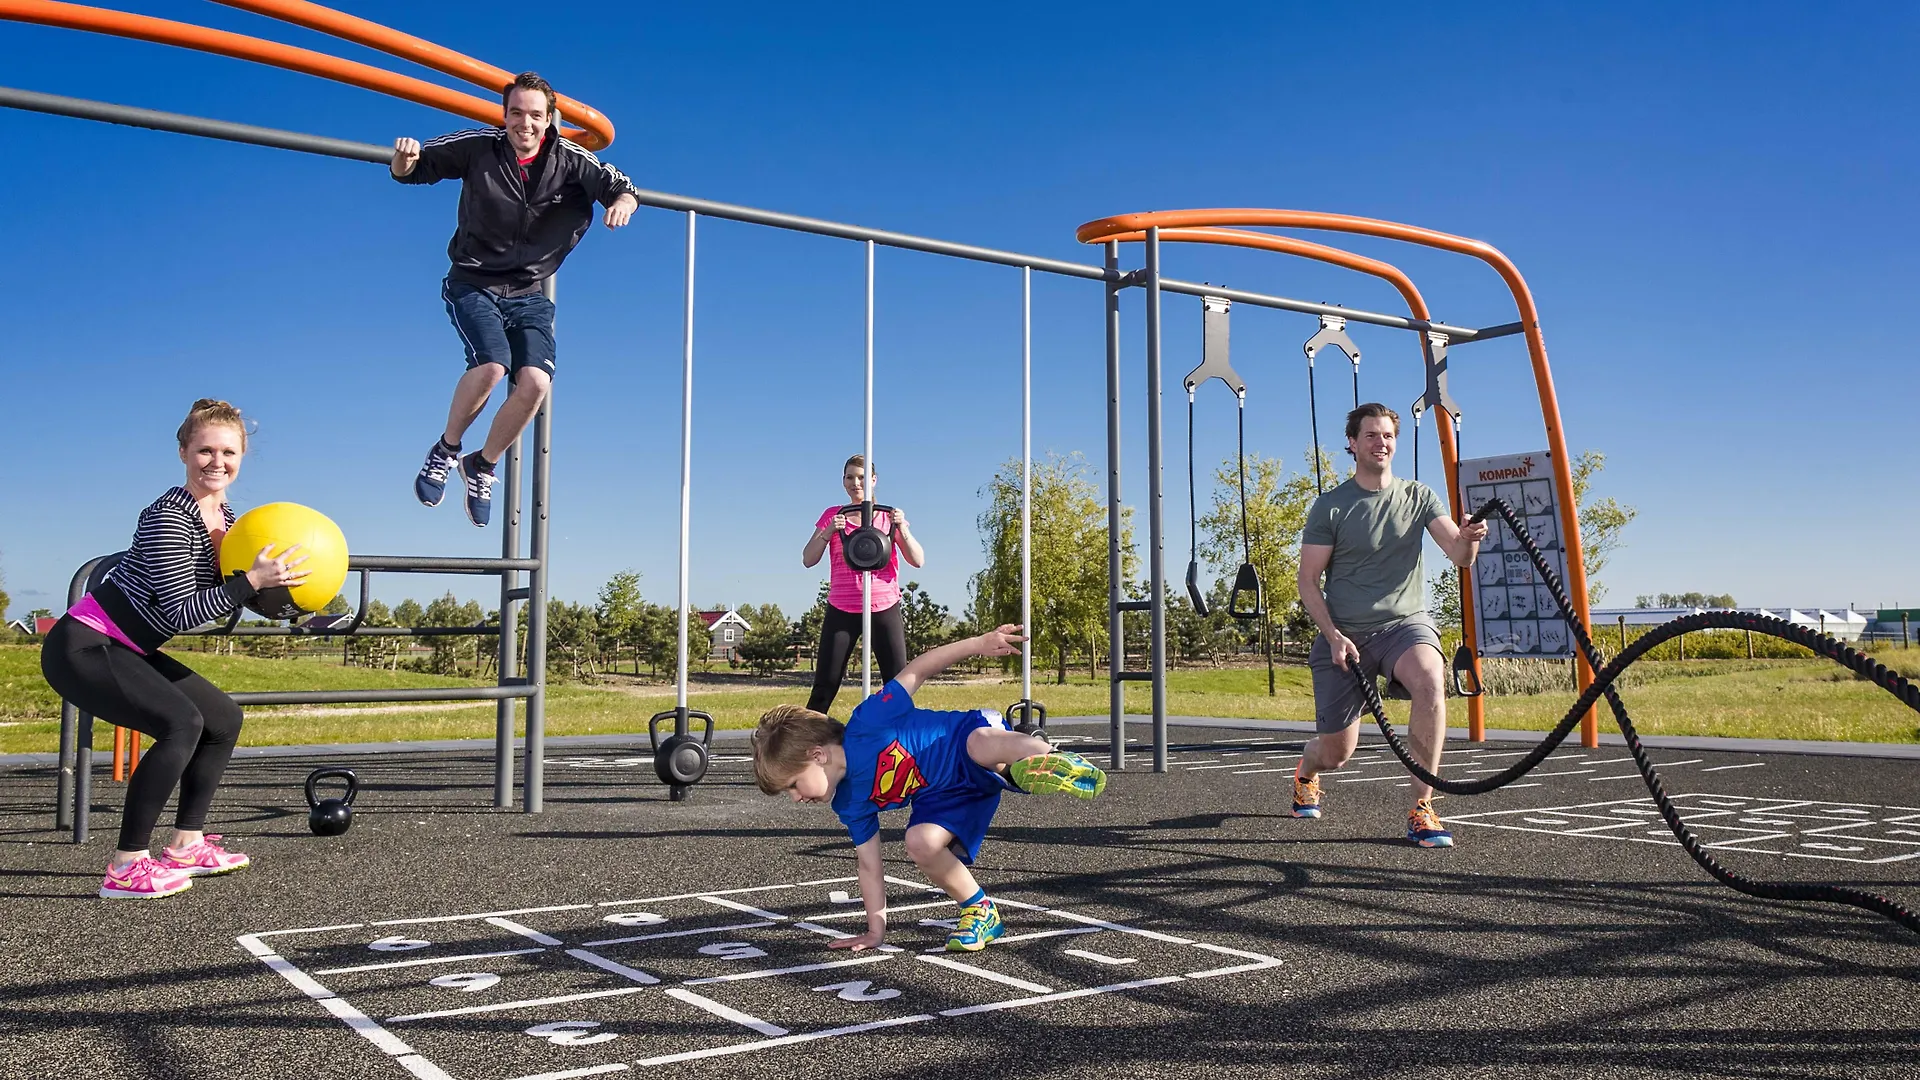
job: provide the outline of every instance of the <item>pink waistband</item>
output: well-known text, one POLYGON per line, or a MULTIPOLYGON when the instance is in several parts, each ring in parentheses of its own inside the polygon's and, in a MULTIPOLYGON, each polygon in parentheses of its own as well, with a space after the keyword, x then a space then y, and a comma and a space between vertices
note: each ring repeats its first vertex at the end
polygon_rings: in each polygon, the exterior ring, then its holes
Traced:
POLYGON ((77 621, 109 637, 139 654, 145 655, 145 651, 135 644, 111 619, 90 593, 79 602, 71 607, 67 613, 77 621))

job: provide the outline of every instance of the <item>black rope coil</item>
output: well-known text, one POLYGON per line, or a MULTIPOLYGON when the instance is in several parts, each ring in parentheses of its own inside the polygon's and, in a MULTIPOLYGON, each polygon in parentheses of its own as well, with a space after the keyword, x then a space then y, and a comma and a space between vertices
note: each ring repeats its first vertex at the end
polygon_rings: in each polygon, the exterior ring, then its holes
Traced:
POLYGON ((1476 523, 1496 513, 1506 521, 1551 592, 1595 678, 1564 717, 1530 753, 1500 773, 1472 781, 1450 781, 1432 773, 1413 757, 1388 720, 1373 680, 1354 667, 1364 700, 1391 748, 1412 775, 1437 790, 1454 795, 1476 795, 1498 789, 1525 775, 1549 756, 1603 696, 1622 731, 1631 754, 1665 822, 1689 855, 1716 880, 1746 895, 1769 900, 1818 902, 1850 905, 1878 913, 1920 934, 1920 915, 1885 897, 1842 886, 1754 881, 1720 865, 1686 825, 1668 795, 1614 686, 1626 669, 1662 643, 1687 633, 1713 629, 1747 630, 1790 641, 1838 663, 1885 690, 1907 706, 1920 712, 1920 686, 1875 660, 1828 635, 1766 614, 1715 610, 1676 618, 1639 637, 1610 663, 1605 665, 1554 570, 1527 532, 1523 521, 1503 499, 1490 499, 1470 520, 1476 523))

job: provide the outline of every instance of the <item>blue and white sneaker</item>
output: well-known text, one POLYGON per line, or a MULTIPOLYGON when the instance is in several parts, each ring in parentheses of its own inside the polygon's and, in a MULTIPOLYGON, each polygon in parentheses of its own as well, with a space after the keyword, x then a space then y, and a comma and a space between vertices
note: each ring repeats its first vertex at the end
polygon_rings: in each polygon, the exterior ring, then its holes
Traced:
POLYGON ((962 911, 955 930, 949 936, 946 943, 946 951, 979 951, 992 941, 1004 936, 1005 928, 996 906, 988 902, 965 907, 962 911))
POLYGON ((444 450, 440 440, 436 440, 414 482, 415 493, 420 502, 427 507, 435 507, 442 501, 450 472, 457 466, 459 459, 457 453, 449 453, 444 450))
POLYGON ((1408 814, 1407 839, 1418 846, 1428 848, 1453 847, 1452 833, 1445 829, 1433 808, 1430 800, 1421 800, 1408 814))
POLYGON ((482 466, 478 450, 461 458, 459 462, 459 472, 465 484, 464 508, 468 518, 476 527, 486 527, 490 521, 491 489, 498 479, 493 470, 482 466))

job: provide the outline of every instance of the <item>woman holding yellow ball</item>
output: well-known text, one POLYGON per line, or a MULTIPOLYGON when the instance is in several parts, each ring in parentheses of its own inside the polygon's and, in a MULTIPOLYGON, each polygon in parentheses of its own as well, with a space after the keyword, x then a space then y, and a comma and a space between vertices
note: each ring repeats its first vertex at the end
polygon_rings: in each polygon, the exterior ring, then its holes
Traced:
POLYGON ((178 429, 179 456, 186 469, 185 485, 169 489, 142 512, 132 544, 104 581, 64 615, 45 638, 42 671, 52 688, 79 708, 109 722, 148 734, 153 743, 129 781, 119 840, 100 890, 101 897, 155 898, 190 888, 193 877, 234 871, 249 864, 246 855, 227 851, 203 831, 208 810, 237 740, 243 712, 224 692, 159 649, 175 634, 227 616, 266 590, 298 587, 308 577, 299 545, 255 552, 250 568, 221 578, 220 544, 236 520, 225 494, 238 475, 248 438, 240 411, 222 400, 200 399, 178 429), (172 843, 152 858, 149 838, 174 787, 181 790, 172 843))

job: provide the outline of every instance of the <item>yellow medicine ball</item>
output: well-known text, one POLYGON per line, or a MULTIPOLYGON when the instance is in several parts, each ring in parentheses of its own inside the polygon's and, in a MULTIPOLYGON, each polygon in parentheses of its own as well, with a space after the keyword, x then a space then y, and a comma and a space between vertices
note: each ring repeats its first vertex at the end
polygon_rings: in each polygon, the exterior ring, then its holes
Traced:
POLYGON ((261 591, 247 607, 269 618, 285 620, 321 610, 339 594, 347 576, 348 548, 343 533, 328 517, 308 507, 288 501, 261 505, 241 515, 223 539, 220 552, 220 568, 223 579, 235 572, 250 570, 262 549, 271 546, 276 557, 295 544, 302 549, 293 556, 307 559, 297 568, 308 574, 306 581, 295 587, 278 586, 261 591))

